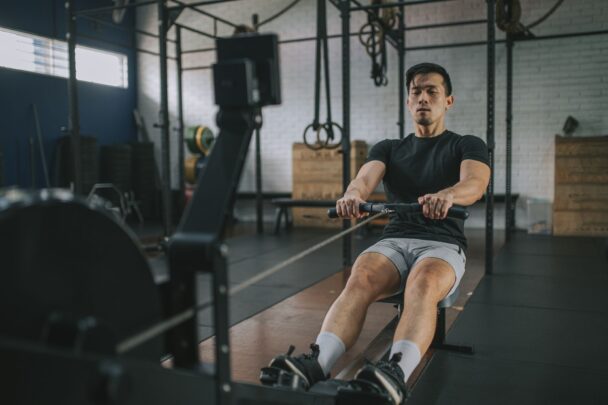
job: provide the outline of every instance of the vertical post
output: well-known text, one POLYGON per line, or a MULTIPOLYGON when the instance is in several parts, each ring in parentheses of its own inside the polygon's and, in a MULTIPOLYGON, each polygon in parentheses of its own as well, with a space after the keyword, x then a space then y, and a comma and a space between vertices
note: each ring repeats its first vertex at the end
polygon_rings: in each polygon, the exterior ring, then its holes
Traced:
POLYGON ((513 85, 512 78, 512 70, 513 64, 512 53, 514 44, 512 35, 507 32, 507 52, 506 61, 507 65, 506 70, 506 121, 506 163, 505 208, 505 235, 506 241, 509 241, 514 227, 514 220, 511 191, 512 181, 512 94, 512 89, 513 85))
MULTIPOLYGON (((399 6, 399 16, 398 25, 399 39, 398 43, 399 45, 398 54, 399 88, 399 98, 398 102, 399 110, 399 120, 398 124, 399 128, 399 138, 403 139, 405 135, 405 105, 406 101, 405 99, 406 95, 405 82, 405 46, 406 48, 405 39, 405 7, 402 5, 399 6)), ((403 0, 398 1, 403 4, 403 0)))
POLYGON ((230 365, 229 325, 228 282, 227 273, 228 269, 227 258, 228 249, 226 245, 222 244, 214 249, 213 271, 214 317, 214 324, 216 343, 215 351, 216 359, 216 375, 218 404, 226 405, 231 404, 231 390, 232 392, 230 365))
MULTIPOLYGON (((263 234, 264 229, 263 220, 263 216, 262 173, 261 148, 261 142, 260 125, 257 125, 255 131, 255 170, 256 192, 256 214, 257 234, 263 234)), ((258 30, 259 18, 258 14, 252 14, 252 25, 257 33, 258 30)))
POLYGON ((176 58, 177 82, 178 123, 177 127, 178 143, 178 173, 179 195, 180 208, 183 207, 185 193, 184 172, 184 133, 183 110, 183 84, 182 80, 183 76, 182 63, 182 57, 181 28, 179 25, 175 25, 176 45, 175 44, 176 58))
POLYGON ((158 4, 157 8, 158 12, 159 42, 160 76, 160 100, 159 121, 158 125, 161 131, 161 152, 162 172, 161 176, 162 192, 163 220, 164 235, 168 237, 172 230, 171 184, 170 171, 169 119, 168 108, 168 90, 167 67, 167 41, 166 41, 168 21, 165 0, 158 0, 158 4))
POLYGON ((68 103, 69 107, 68 124, 68 132, 71 137, 71 150, 73 159, 74 181, 74 193, 79 194, 84 193, 82 179, 80 144, 80 130, 76 68, 76 57, 75 53, 76 43, 76 22, 73 10, 73 0, 66 0, 65 5, 66 11, 67 29, 66 36, 68 48, 68 67, 69 71, 68 82, 68 103))
POLYGON ((493 224, 494 214, 493 210, 494 206, 494 152, 495 148, 494 139, 494 110, 495 102, 494 98, 495 82, 495 16, 494 12, 495 8, 495 0, 487 0, 487 143, 491 173, 486 196, 486 241, 485 264, 486 274, 493 274, 493 224))
POLYGON ((263 227, 263 207, 262 184, 262 170, 261 149, 260 128, 258 125, 255 130, 255 172, 256 194, 256 213, 257 233, 262 234, 264 230, 263 227))
MULTIPOLYGON (((342 145, 343 157, 343 190, 345 192, 350 182, 350 0, 340 0, 342 27, 342 85, 343 121, 342 125, 343 129, 342 145)), ((343 237, 343 265, 346 267, 352 265, 352 242, 351 235, 349 234, 343 237)), ((350 220, 343 220, 343 229, 348 229, 351 225, 350 220)))

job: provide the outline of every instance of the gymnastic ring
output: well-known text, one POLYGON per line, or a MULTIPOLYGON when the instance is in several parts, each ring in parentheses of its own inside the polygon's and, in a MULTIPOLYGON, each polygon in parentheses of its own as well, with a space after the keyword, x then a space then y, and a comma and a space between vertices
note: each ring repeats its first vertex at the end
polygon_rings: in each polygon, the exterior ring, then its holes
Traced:
POLYGON ((325 148, 327 144, 327 139, 325 142, 321 142, 320 132, 324 125, 317 123, 313 122, 306 127, 303 134, 303 140, 305 145, 310 149, 315 150, 319 150, 325 148), (312 143, 308 142, 307 136, 310 129, 315 130, 316 134, 316 142, 311 144, 312 143))
POLYGON ((338 124, 334 122, 328 122, 322 125, 328 135, 326 139, 326 144, 325 148, 330 149, 334 149, 339 147, 342 145, 343 131, 342 127, 338 124), (334 143, 329 143, 334 140, 333 133, 334 135, 333 127, 337 127, 339 129, 340 135, 339 139, 334 143))

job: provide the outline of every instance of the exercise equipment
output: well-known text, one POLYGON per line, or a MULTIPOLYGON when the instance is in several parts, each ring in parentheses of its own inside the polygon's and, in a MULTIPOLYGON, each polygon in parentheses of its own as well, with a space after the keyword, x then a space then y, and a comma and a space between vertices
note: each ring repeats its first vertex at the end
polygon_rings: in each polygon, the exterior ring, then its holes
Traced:
MULTIPOLYGON (((99 182, 99 159, 97 139, 93 136, 80 134, 80 155, 81 169, 80 176, 82 183, 82 192, 88 192, 94 185, 99 182)), ((55 186, 69 188, 74 182, 75 177, 74 172, 74 157, 72 151, 72 140, 70 135, 66 134, 58 139, 57 143, 56 166, 55 174, 56 176, 55 186)))
MULTIPOLYGON (((50 181, 46 159, 44 148, 44 145, 42 139, 42 133, 36 104, 32 104, 32 108, 34 116, 34 120, 36 128, 36 131, 38 146, 43 172, 45 183, 45 187, 50 187, 50 181)), ((33 180, 35 175, 32 175, 33 180)))
POLYGON ((195 184, 198 177, 201 172, 204 168, 206 164, 207 158, 204 156, 189 156, 184 163, 184 177, 186 181, 191 184, 195 184))
POLYGON ((314 150, 326 148, 331 149, 340 147, 342 138, 342 127, 336 123, 332 121, 331 106, 329 64, 329 56, 327 40, 327 31, 326 0, 317 0, 317 30, 315 68, 315 90, 314 117, 313 122, 305 127, 303 134, 303 141, 306 146, 314 150), (321 69, 322 59, 323 65, 326 101, 325 99, 327 117, 325 123, 320 123, 320 113, 321 69), (335 128, 339 131, 340 137, 334 141, 335 135, 335 128), (312 141, 308 138, 313 131, 315 136, 312 141))
MULTIPOLYGON (((361 212, 376 213, 383 213, 387 214, 395 212, 406 213, 422 213, 422 205, 415 203, 363 203, 359 205, 359 209, 361 212)), ((464 220, 468 218, 469 214, 467 210, 463 207, 453 206, 448 211, 448 217, 464 220)), ((328 209, 328 216, 331 218, 338 218, 337 212, 335 208, 328 209)))
MULTIPOLYGON (((359 40, 366 50, 372 61, 371 76, 376 86, 385 86, 388 84, 387 71, 387 59, 386 32, 393 29, 397 20, 395 8, 383 8, 380 10, 376 9, 367 12, 367 23, 362 26, 358 34, 359 40)), ((384 0, 373 0, 371 5, 380 5, 386 2, 384 0)))
MULTIPOLYGON (((94 318, 98 324, 106 325, 110 332, 110 346, 141 329, 161 320, 160 304, 157 290, 151 275, 146 258, 137 246, 135 236, 118 223, 114 215, 95 199, 87 201, 65 190, 53 189, 28 192, 10 189, 0 194, 0 252, 3 262, 1 271, 4 282, 0 284, 0 303, 3 321, 0 325, 0 335, 36 343, 44 343, 45 331, 66 328, 65 324, 71 322, 73 329, 87 318, 94 318)), ((126 355, 133 358, 158 361, 162 353, 162 336, 156 336, 126 355)), ((54 338, 55 345, 69 346, 72 338, 69 333, 63 333, 63 338, 54 338)), ((83 330, 80 338, 85 339, 90 332, 83 330)))
POLYGON ((198 126, 189 127, 186 131, 185 141, 188 149, 191 153, 196 154, 200 154, 204 156, 208 155, 213 145, 215 138, 214 134, 209 128, 205 126, 200 125, 198 126))
POLYGON ((142 215, 145 218, 150 218, 156 216, 158 201, 158 188, 155 177, 158 170, 155 163, 154 146, 153 142, 136 142, 131 144, 132 170, 132 186, 134 195, 142 215))

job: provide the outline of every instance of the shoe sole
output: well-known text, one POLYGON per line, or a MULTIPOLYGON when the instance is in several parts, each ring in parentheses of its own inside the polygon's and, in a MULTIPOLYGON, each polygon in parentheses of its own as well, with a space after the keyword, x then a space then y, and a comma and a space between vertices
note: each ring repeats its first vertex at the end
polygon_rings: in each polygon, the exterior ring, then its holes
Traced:
POLYGON ((283 358, 279 359, 274 359, 270 362, 269 367, 275 367, 281 369, 285 368, 280 366, 283 364, 286 365, 290 371, 299 376, 306 384, 306 389, 310 388, 310 383, 307 377, 300 371, 298 367, 287 358, 283 358))
POLYGON ((393 380, 381 371, 374 367, 367 366, 362 369, 355 375, 355 379, 361 379, 373 382, 380 385, 382 387, 387 391, 394 402, 397 405, 402 403, 404 399, 404 395, 401 391, 392 381, 393 380))

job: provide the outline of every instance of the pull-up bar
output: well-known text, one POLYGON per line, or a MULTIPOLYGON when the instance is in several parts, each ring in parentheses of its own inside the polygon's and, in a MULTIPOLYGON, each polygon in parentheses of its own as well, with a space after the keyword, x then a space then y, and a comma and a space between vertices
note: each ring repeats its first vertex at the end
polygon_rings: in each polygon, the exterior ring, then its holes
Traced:
POLYGON ((452 1, 454 0, 418 0, 420 1, 401 2, 387 3, 375 4, 371 4, 366 6, 360 5, 354 7, 350 7, 349 10, 350 12, 357 11, 364 11, 377 9, 390 8, 404 6, 408 6, 424 4, 431 3, 452 1))
POLYGON ((78 16, 83 15, 96 14, 111 11, 122 9, 131 8, 156 4, 159 2, 155 0, 148 0, 146 1, 138 2, 115 6, 108 6, 89 9, 79 10, 74 11, 72 15, 78 16))
POLYGON ((170 12, 174 10, 181 10, 187 8, 200 14, 204 15, 234 28, 238 27, 238 24, 229 21, 222 18, 200 9, 196 8, 196 3, 192 4, 187 4, 182 2, 178 0, 170 0, 173 2, 178 4, 178 6, 170 7, 169 10, 170 12))
POLYGON ((216 39, 217 37, 211 34, 196 29, 191 27, 180 24, 175 24, 175 26, 176 26, 191 32, 207 37, 207 38, 216 39))

